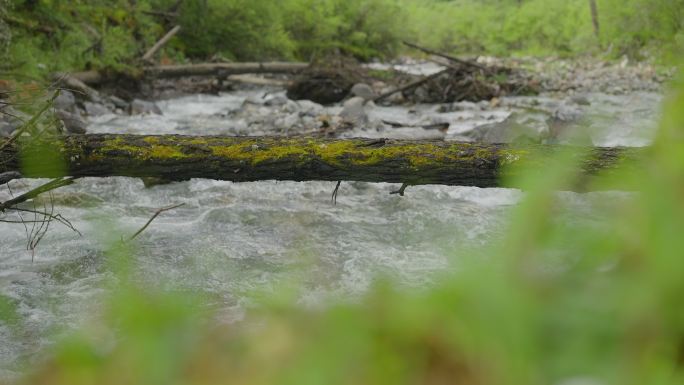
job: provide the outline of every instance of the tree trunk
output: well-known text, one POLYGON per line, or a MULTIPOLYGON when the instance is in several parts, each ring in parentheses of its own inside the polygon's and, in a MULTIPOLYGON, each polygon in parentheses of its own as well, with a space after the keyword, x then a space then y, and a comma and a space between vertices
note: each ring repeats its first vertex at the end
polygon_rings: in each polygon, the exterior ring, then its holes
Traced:
MULTIPOLYGON (((224 76, 240 74, 259 73, 296 73, 308 67, 309 63, 297 62, 246 62, 242 63, 206 63, 183 65, 147 66, 143 70, 144 77, 169 78, 173 78, 189 76, 224 76)), ((53 76, 56 78, 70 77, 90 85, 96 85, 101 83, 106 80, 106 76, 99 72, 95 71, 86 71, 68 74, 58 73, 53 76)))
MULTIPOLYGON (((26 177, 54 177, 67 175, 77 177, 106 177, 110 176, 155 177, 178 181, 193 178, 204 178, 240 182, 266 180, 281 180, 304 181, 311 180, 334 181, 344 180, 355 181, 405 183, 411 185, 434 184, 488 187, 500 186, 502 176, 510 175, 509 166, 525 162, 543 169, 544 159, 532 155, 539 152, 548 156, 560 147, 540 145, 517 147, 501 144, 481 144, 457 142, 360 139, 337 140, 312 138, 183 136, 173 135, 155 136, 94 134, 69 136, 61 139, 52 139, 24 147, 19 158, 17 145, 13 143, 5 145, 0 142, 0 172, 20 171, 20 159, 32 159, 30 170, 23 170, 26 177), (53 149, 63 163, 45 155, 47 149, 53 149)), ((625 167, 624 161, 640 159, 644 149, 610 148, 576 148, 576 157, 586 175, 593 175, 600 171, 609 174, 625 167)))

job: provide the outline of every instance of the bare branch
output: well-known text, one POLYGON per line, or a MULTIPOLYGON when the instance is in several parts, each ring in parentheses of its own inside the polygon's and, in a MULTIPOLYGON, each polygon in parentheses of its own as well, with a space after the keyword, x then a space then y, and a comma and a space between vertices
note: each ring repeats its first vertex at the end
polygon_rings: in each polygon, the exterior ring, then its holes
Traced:
POLYGON ((133 240, 143 232, 152 222, 158 216, 164 212, 169 211, 175 209, 184 205, 184 203, 180 203, 182 204, 178 204, 158 209, 142 228, 141 228, 133 235, 129 238, 129 242, 133 240))

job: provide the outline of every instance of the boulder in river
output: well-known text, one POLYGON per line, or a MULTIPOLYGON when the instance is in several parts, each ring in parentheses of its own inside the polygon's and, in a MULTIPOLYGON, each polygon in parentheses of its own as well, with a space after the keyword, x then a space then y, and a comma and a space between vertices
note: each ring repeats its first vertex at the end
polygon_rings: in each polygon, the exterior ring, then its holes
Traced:
POLYGON ((263 104, 267 106, 282 106, 288 103, 289 99, 284 95, 275 95, 265 100, 263 104))
POLYGON ((71 91, 65 90, 60 90, 58 95, 55 99, 53 104, 54 108, 64 111, 68 111, 72 113, 77 111, 77 104, 75 95, 71 91))
POLYGON ((109 96, 109 101, 118 109, 127 110, 129 106, 129 104, 124 100, 114 95, 110 95, 112 96, 109 96))
POLYGON ((0 137, 10 137, 16 128, 9 122, 4 120, 5 119, 0 119, 0 137))
POLYGON ((357 83, 352 87, 351 92, 352 96, 360 97, 367 101, 375 99, 376 95, 372 88, 368 85, 364 83, 357 83))
POLYGON ((30 118, 29 117, 13 108, 9 106, 5 106, 0 112, 0 137, 9 137, 17 129, 21 127, 22 123, 21 119, 18 119, 17 116, 21 116, 26 119, 30 118))
POLYGON ((55 110, 55 114, 62 122, 67 132, 73 134, 85 134, 86 132, 87 124, 83 118, 77 113, 72 113, 67 111, 61 110, 55 110))
POLYGON ((350 99, 345 102, 342 110, 339 115, 342 120, 349 123, 356 125, 364 124, 368 122, 368 118, 367 114, 365 110, 365 99, 361 97, 357 96, 350 99))
POLYGON ((488 143, 513 143, 517 142, 530 143, 541 143, 549 136, 549 128, 546 122, 546 114, 527 114, 512 112, 504 121, 500 122, 482 125, 477 127, 465 135, 474 141, 488 143))
POLYGON ((163 113, 156 103, 150 101, 146 101, 138 99, 134 99, 130 104, 129 109, 129 115, 139 115, 150 114, 163 115, 163 113))
POLYGON ((110 110, 103 105, 98 103, 86 102, 84 102, 84 108, 87 115, 93 117, 101 116, 110 113, 110 110))

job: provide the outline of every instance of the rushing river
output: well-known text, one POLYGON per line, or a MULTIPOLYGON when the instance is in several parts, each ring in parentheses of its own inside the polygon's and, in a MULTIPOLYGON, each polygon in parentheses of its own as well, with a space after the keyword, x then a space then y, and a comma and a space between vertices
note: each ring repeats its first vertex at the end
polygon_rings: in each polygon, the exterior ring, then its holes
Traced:
MULTIPOLYGON (((21 370, 20 364, 54 341, 56 335, 76 327, 97 308, 113 275, 106 256, 107 243, 137 231, 158 208, 182 202, 184 206, 161 215, 136 241, 135 266, 141 279, 199 291, 213 297, 227 320, 239 319, 249 304, 249 292, 276 290, 279 284, 295 280, 303 284, 302 304, 317 304, 336 298, 351 298, 365 291, 378 275, 389 276, 408 286, 429 284, 432 274, 454 264, 471 249, 503 235, 507 210, 521 198, 518 190, 434 186, 410 187, 405 198, 389 194, 397 185, 343 182, 336 206, 330 202, 334 183, 314 182, 263 182, 238 184, 208 180, 195 180, 146 188, 138 178, 86 178, 54 192, 55 210, 70 220, 83 236, 55 223, 34 252, 27 251, 25 226, 14 224, 0 224, 0 293, 16 304, 20 318, 19 325, 0 325, 0 379, 21 370)), ((267 129, 249 132, 245 117, 233 114, 247 99, 263 97, 263 89, 218 95, 196 95, 160 102, 163 115, 128 116, 105 115, 91 121, 90 132, 165 134, 270 134, 267 129)), ((582 108, 591 122, 591 136, 595 145, 643 146, 650 142, 658 119, 661 96, 653 93, 633 93, 624 95, 586 94, 591 105, 582 108)), ((438 120, 452 122, 446 139, 455 138, 475 126, 505 119, 514 105, 529 103, 527 98, 505 99, 499 108, 468 108, 439 113, 438 106, 394 107, 374 107, 369 113, 372 118, 418 123, 438 120)), ((593 194, 566 194, 577 208, 575 221, 590 218, 593 194)), ((39 182, 21 180, 10 183, 15 194, 39 182)), ((382 132, 353 132, 353 135, 384 136, 382 132)), ((554 102, 553 97, 535 99, 535 105, 554 102)), ((9 192, 1 191, 0 200, 8 199, 9 192)), ((335 115, 341 107, 332 107, 327 111, 335 115)), ((401 135, 411 137, 411 130, 404 130, 401 135)))

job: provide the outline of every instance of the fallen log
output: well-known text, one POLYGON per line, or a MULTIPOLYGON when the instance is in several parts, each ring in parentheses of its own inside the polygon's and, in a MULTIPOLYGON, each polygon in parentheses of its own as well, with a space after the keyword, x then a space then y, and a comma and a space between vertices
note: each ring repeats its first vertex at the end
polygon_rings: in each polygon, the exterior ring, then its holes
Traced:
MULTIPOLYGON (((308 67, 309 63, 297 62, 269 62, 265 63, 257 62, 245 62, 243 63, 205 63, 182 65, 147 66, 143 68, 143 77, 166 78, 173 78, 195 76, 225 76, 243 74, 272 73, 296 73, 308 67)), ((89 85, 97 85, 107 81, 107 76, 97 71, 85 71, 68 74, 68 76, 89 85)), ((58 73, 54 77, 63 77, 66 75, 58 73)))
MULTIPOLYGON (((535 146, 517 147, 501 144, 482 144, 458 142, 361 139, 336 140, 315 138, 183 136, 174 135, 154 136, 106 134, 68 136, 60 139, 43 139, 21 149, 17 143, 9 143, 0 150, 0 173, 19 171, 26 177, 102 177, 117 176, 140 177, 158 177, 173 181, 203 178, 240 182, 266 180, 306 181, 310 180, 335 181, 339 180, 401 183, 411 185, 435 184, 491 187, 500 186, 502 176, 508 175, 509 165, 533 161, 542 169, 544 160, 534 160, 537 152, 548 154, 558 150, 558 146, 535 146), (21 159, 32 159, 30 169, 21 170, 21 159), (46 148, 53 149, 62 162, 57 161, 51 156, 45 156, 46 148)), ((586 175, 615 172, 625 166, 625 161, 637 160, 644 154, 644 149, 612 148, 576 149, 577 156, 586 175)))

